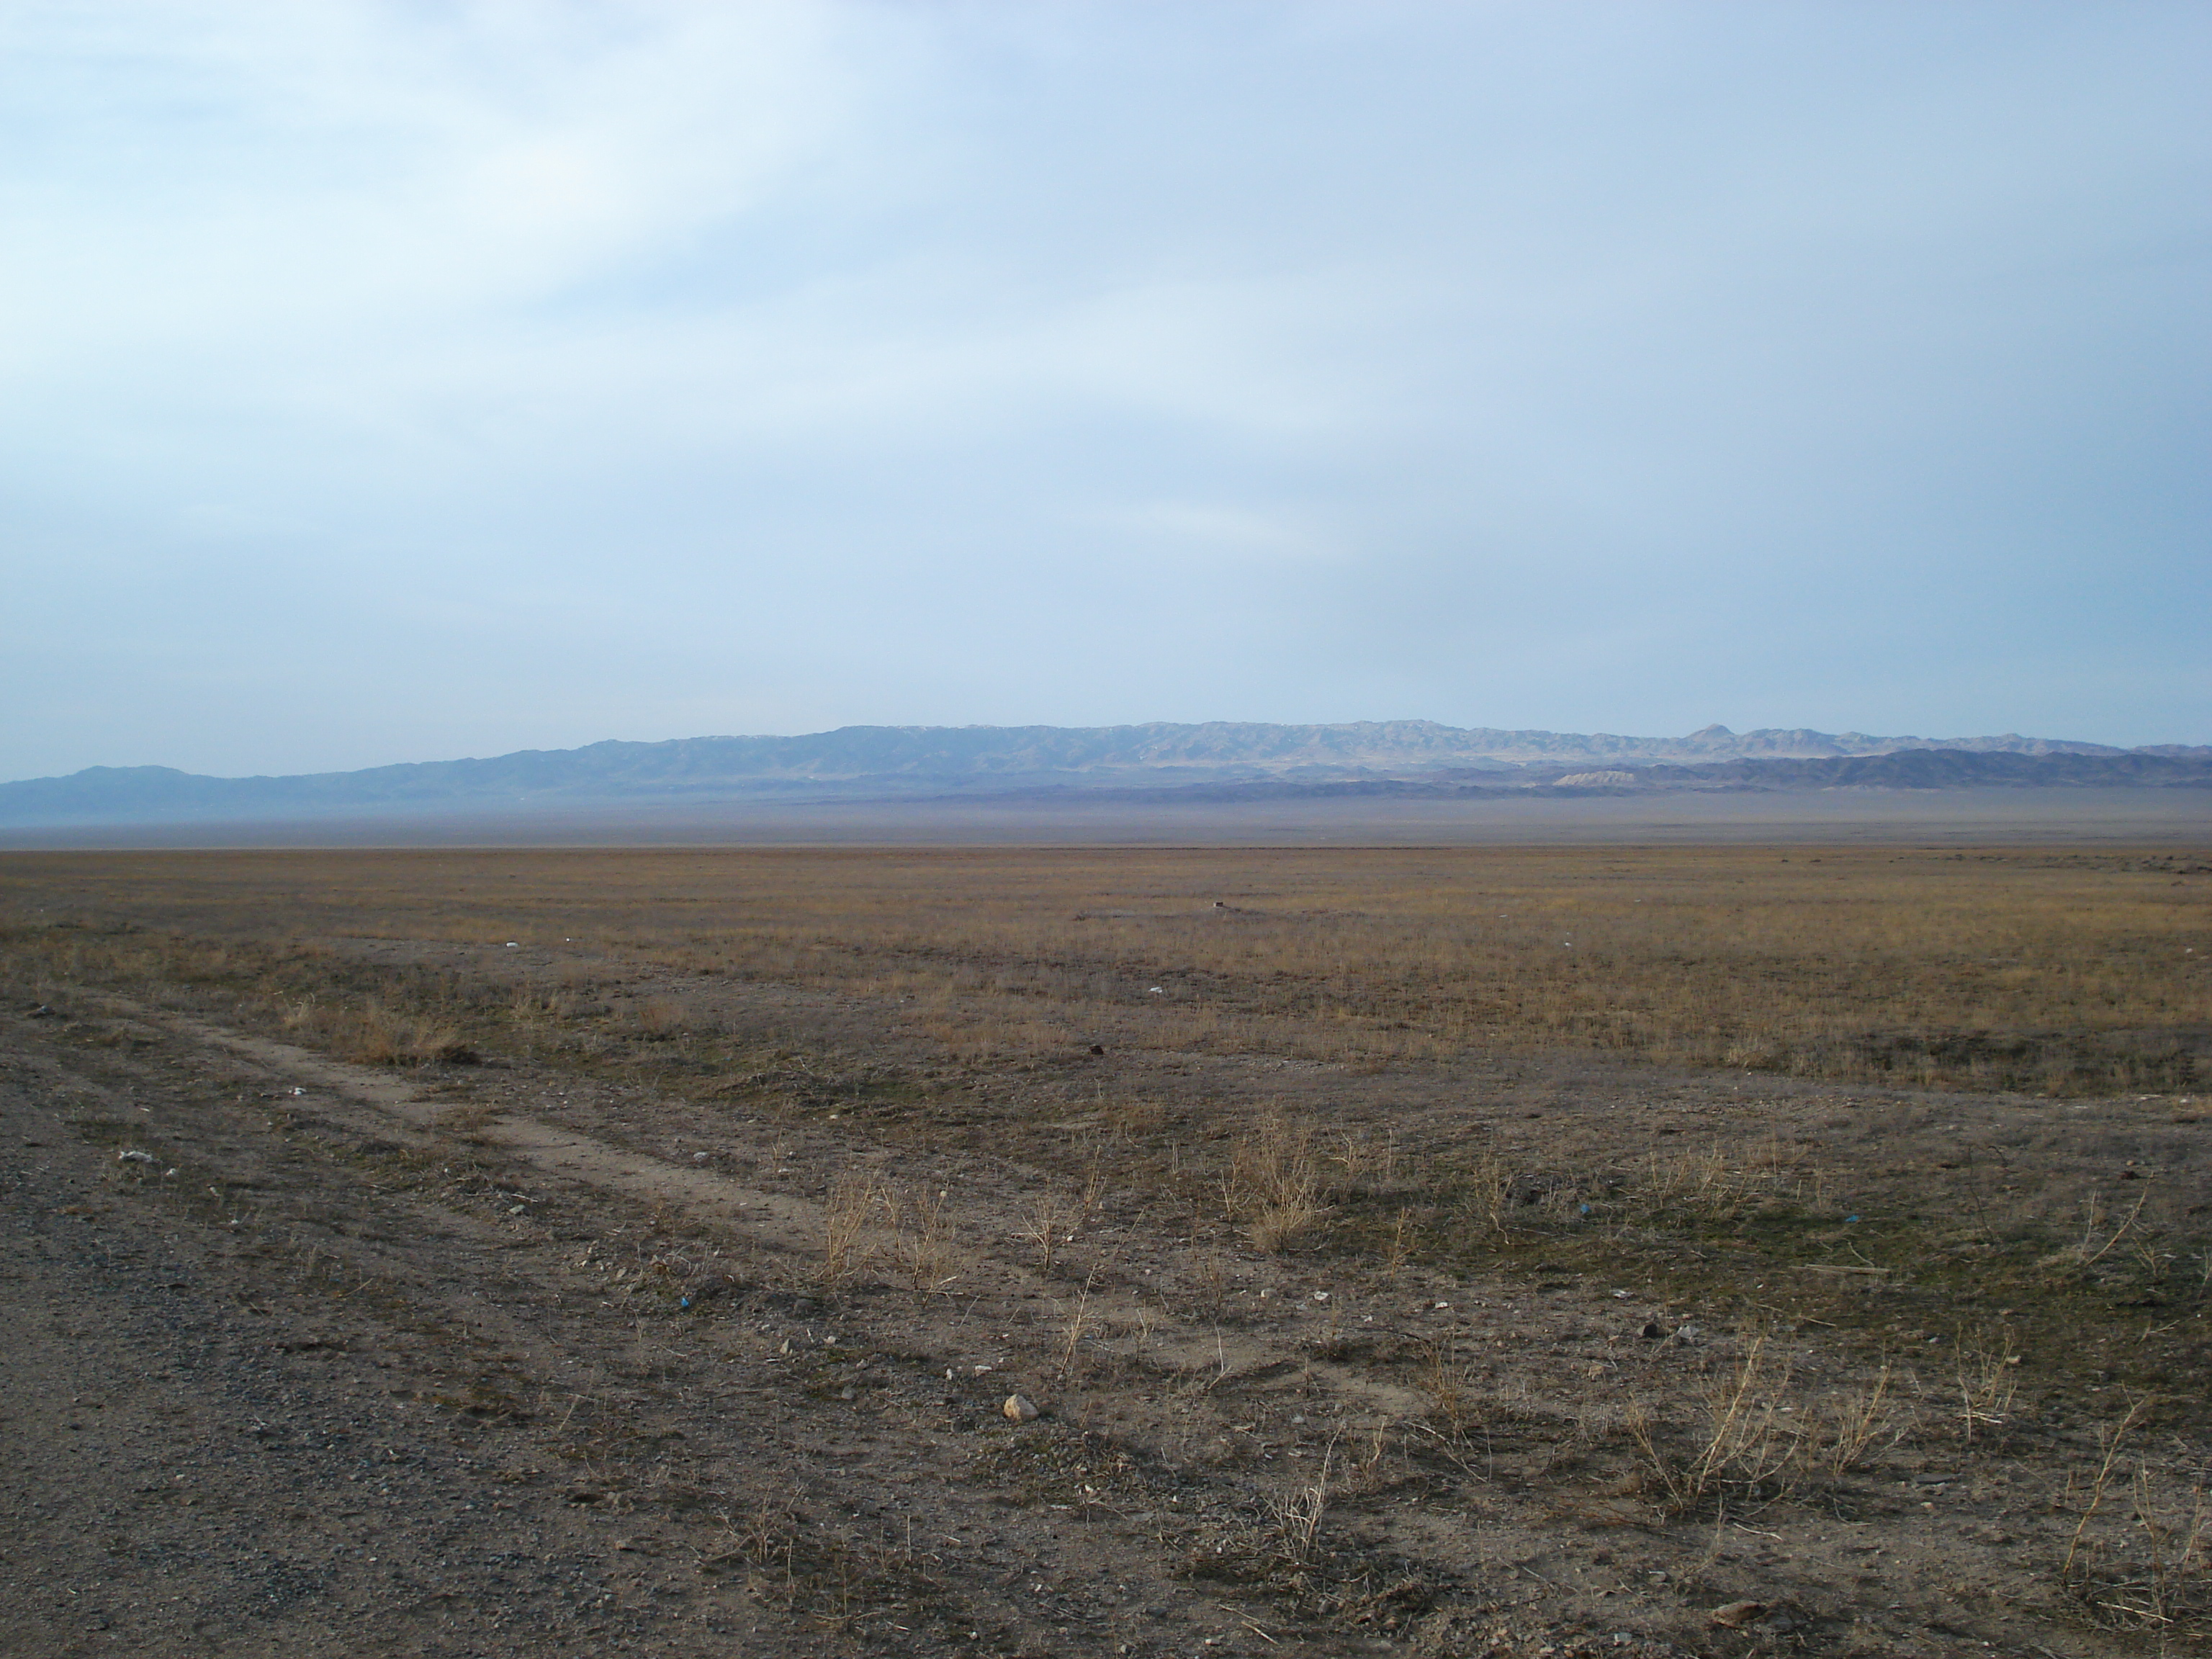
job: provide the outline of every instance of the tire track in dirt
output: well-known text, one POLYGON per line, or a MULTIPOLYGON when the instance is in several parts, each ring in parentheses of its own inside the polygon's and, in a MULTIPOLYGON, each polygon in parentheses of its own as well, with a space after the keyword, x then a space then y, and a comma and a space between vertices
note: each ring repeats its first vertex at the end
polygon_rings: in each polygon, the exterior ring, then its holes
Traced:
POLYGON ((172 1015, 161 1022, 180 1035, 243 1057, 290 1079, 312 1082, 338 1097, 337 1117, 350 1119, 352 1126, 413 1131, 418 1144, 431 1145, 437 1135, 461 1130, 472 1143, 507 1152, 536 1170, 643 1203, 676 1204, 694 1216, 783 1249, 796 1249, 822 1228, 823 1209, 802 1199, 743 1185, 716 1171, 690 1169, 609 1144, 579 1131, 510 1110, 489 1113, 426 1097, 402 1077, 323 1056, 294 1045, 221 1028, 202 1020, 172 1015), (373 1116, 344 1110, 347 1104, 369 1108, 373 1116))
MULTIPOLYGON (((471 1144, 504 1152, 533 1170, 647 1206, 665 1205, 769 1249, 793 1255, 819 1249, 828 1220, 823 1205, 744 1184, 716 1170, 695 1169, 614 1146, 572 1128, 510 1110, 490 1112, 426 1097, 404 1078, 185 1016, 153 1017, 177 1034, 244 1057, 284 1076, 311 1082, 339 1097, 337 1116, 349 1118, 354 1127, 410 1129, 425 1146, 460 1121, 471 1144), (368 1108, 373 1116, 344 1110, 345 1103, 368 1108)), ((1155 1357, 1190 1375, 1199 1393, 1227 1395, 1269 1383, 1314 1383, 1361 1411, 1389 1419, 1413 1419, 1425 1408, 1418 1394, 1301 1352, 1297 1345, 1255 1339, 1252 1333, 1176 1329, 1171 1322, 1155 1331, 1155 1357)), ((990 1290, 978 1297, 994 1311, 1066 1291, 1024 1264, 979 1250, 965 1239, 961 1249, 990 1290)), ((896 1234, 873 1226, 859 1229, 854 1243, 864 1250, 895 1248, 896 1234)), ((1121 1323, 1103 1305, 1092 1317, 1103 1329, 1121 1323)))
MULTIPOLYGON (((284 1197, 307 1200, 317 1224, 328 1224, 325 1259, 385 1256, 378 1294, 354 1303, 349 1289, 322 1308, 271 1312, 258 1298, 289 1304, 297 1287, 279 1291, 228 1270, 212 1284, 212 1317, 232 1341, 252 1344, 252 1334, 231 1331, 242 1305, 255 1316, 313 1322, 283 1350, 337 1357, 344 1394, 384 1395, 386 1355, 421 1351, 422 1328, 408 1303, 439 1305, 458 1345, 443 1348, 428 1375, 410 1379, 391 1410, 409 1419, 453 1415, 465 1445, 473 1436, 484 1449, 455 1466, 474 1508, 514 1513, 489 1525, 506 1536, 473 1571, 505 1585, 512 1581, 502 1562, 530 1560, 538 1589, 501 1590, 498 1613, 460 1647, 424 1641, 423 1654, 572 1651, 545 1623, 548 1598, 588 1581, 592 1594, 631 1601, 621 1621, 633 1633, 655 1627, 641 1597, 697 1597, 710 1619, 742 1609, 715 1583, 765 1598, 777 1636, 764 1647, 725 1638, 694 1648, 695 1622, 646 1651, 881 1652, 847 1628, 856 1614, 843 1610, 855 1583, 882 1599, 910 1584, 929 1596, 939 1629, 899 1652, 1114 1652, 1113 1626, 1095 1583, 1108 1574, 1145 1582, 1164 1618, 1204 1630, 1223 1627, 1203 1594, 1160 1582, 1155 1539, 1141 1526, 1119 1528, 1099 1514, 1078 1526, 1047 1508, 1034 1516, 1010 1510, 991 1479, 963 1480, 961 1471, 977 1455, 1089 1437, 1064 1425, 1041 1424, 1018 1437, 988 1413, 963 1425, 942 1421, 931 1402, 945 1390, 915 1374, 915 1356, 880 1346, 859 1307, 775 1317, 774 1295, 740 1318, 675 1327, 579 1298, 569 1253, 539 1233, 532 1249, 493 1267, 525 1238, 499 1240, 501 1227, 452 1215, 477 1235, 471 1242, 445 1237, 441 1225, 400 1232, 365 1222, 369 1208, 418 1206, 422 1200, 349 1179, 351 1143, 344 1162, 309 1149, 324 1140, 264 1132, 246 1097, 210 1101, 179 1092, 189 1079, 220 1090, 258 1076, 315 1092, 289 1098, 310 1130, 316 1122, 436 1147, 451 1109, 405 1080, 200 1022, 169 1021, 107 1004, 141 1033, 164 1032, 168 1042, 134 1042, 126 1052, 56 1050, 40 1094, 75 1096, 103 1113, 150 1103, 131 1143, 152 1145, 191 1170, 227 1164, 246 1188, 260 1187, 270 1158, 291 1165, 284 1197), (684 1516, 704 1501, 732 1505, 731 1531, 702 1542, 684 1516), (548 1492, 544 1479, 573 1453, 560 1442, 590 1434, 612 1449, 589 1455, 548 1492), (928 1518, 930 1553, 915 1555, 913 1529, 901 1544, 891 1517, 901 1511, 928 1518), (694 1443, 683 1460, 698 1467, 696 1476, 662 1468, 654 1443, 694 1443), (557 1516, 571 1553, 540 1563, 542 1528, 557 1516), (783 1577, 796 1550, 807 1600, 784 1609, 783 1577), (445 1302, 505 1287, 495 1302, 456 1314, 445 1302), (536 1628, 519 1646, 498 1633, 503 1620, 525 1618, 536 1628), (783 1572, 763 1577, 758 1553, 782 1552, 783 1572), (574 1390, 532 1405, 508 1392, 574 1390), (453 1253, 457 1243, 471 1249, 474 1267, 453 1253)), ((315 1477, 335 1515, 335 1553, 374 1565, 404 1553, 426 1601, 371 1614, 350 1590, 352 1628, 437 1612, 445 1562, 428 1541, 428 1516, 373 1533, 368 1545, 345 1540, 356 1471, 337 1461, 315 1477)), ((184 1224, 188 1240, 196 1218, 177 1211, 185 1187, 154 1179, 137 1198, 119 1189, 68 1212, 141 1232, 184 1224)), ((305 1417, 328 1404, 329 1389, 310 1382, 268 1410, 274 1432, 305 1445, 333 1438, 305 1417)), ((580 1140, 617 1176, 652 1160, 533 1120, 526 1141, 550 1162, 580 1140)), ((252 1552, 227 1539, 177 1587, 203 1606, 229 1593, 230 1558, 252 1552)), ((648 1167, 635 1172, 648 1191, 737 1185, 702 1171, 648 1167)), ((332 1651, 320 1633, 234 1641, 227 1651, 332 1651)), ((106 1492, 70 1492, 88 1536, 125 1501, 106 1492)), ((72 1323, 97 1328, 111 1286, 78 1286, 72 1323)), ((73 1148, 75 1161, 116 1188, 105 1142, 73 1148)), ((247 1253, 236 1264, 268 1258, 236 1233, 205 1233, 216 1251, 247 1253)), ((61 1652, 50 1614, 23 1627, 37 1633, 28 1650, 61 1652)), ((580 1625, 580 1651, 638 1650, 591 1640, 600 1626, 580 1625)), ((106 1351, 59 1348, 52 1365, 75 1366, 106 1351)), ((106 1650, 99 1623, 66 1650, 106 1650)), ((61 1398, 81 1389, 92 1372, 61 1385, 61 1398)), ((91 1570, 72 1559, 67 1571, 80 1585, 91 1570)), ((149 1328, 156 1341, 169 1328, 158 1316, 149 1328)))
MULTIPOLYGON (((16 1259, 35 1268, 4 1281, 6 1429, 17 1450, 1 1511, 0 1650, 56 1655, 219 1651, 236 1655, 632 1651, 669 1572, 641 1554, 609 1550, 609 1517, 486 1478, 530 1443, 526 1407, 480 1407, 471 1389, 517 1382, 530 1369, 518 1354, 550 1310, 499 1277, 495 1230, 354 1180, 313 1146, 264 1131, 257 1109, 194 1086, 240 1075, 180 1045, 82 1046, 1 1026, 0 1113, 8 1122, 7 1217, 16 1259), (255 1195, 256 1221, 224 1224, 216 1173, 255 1195), (307 1236, 352 1273, 321 1281, 296 1253, 307 1236), (146 1166, 118 1159, 118 1149, 161 1153, 146 1166)), ((592 1354, 579 1352, 574 1376, 605 1392, 592 1354)), ((712 1650, 731 1651, 725 1622, 712 1650)))
MULTIPOLYGON (((690 1169, 512 1110, 492 1112, 428 1097, 403 1077, 185 1016, 166 1016, 159 1022, 179 1035, 240 1056, 279 1074, 331 1091, 339 1116, 357 1127, 389 1132, 394 1123, 429 1145, 460 1121, 471 1144, 506 1152, 530 1168, 647 1206, 666 1205, 771 1249, 793 1254, 817 1250, 826 1220, 822 1205, 745 1185, 716 1171, 690 1169)), ((1388 1423, 1417 1419, 1425 1405, 1415 1391, 1306 1352, 1302 1340, 1246 1331, 1202 1330, 1165 1321, 1152 1334, 1152 1362, 1181 1376, 1194 1403, 1206 1405, 1228 1423, 1238 1399, 1280 1391, 1315 1390, 1360 1418, 1388 1423)), ((1066 1290, 1021 1263, 963 1247, 979 1279, 992 1287, 974 1300, 988 1307, 987 1323, 1007 1323, 1006 1316, 1040 1297, 1056 1298, 1066 1290)), ((896 1242, 883 1229, 868 1229, 862 1243, 881 1248, 896 1242)), ((1103 1306, 1096 1319, 1103 1335, 1118 1322, 1103 1306)))

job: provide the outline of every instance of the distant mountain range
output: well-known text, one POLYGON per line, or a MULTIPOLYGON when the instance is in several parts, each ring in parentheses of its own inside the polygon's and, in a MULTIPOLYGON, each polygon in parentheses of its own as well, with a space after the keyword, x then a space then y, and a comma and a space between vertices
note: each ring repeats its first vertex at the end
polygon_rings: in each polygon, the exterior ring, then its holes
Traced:
POLYGON ((607 741, 580 748, 309 775, 222 779, 161 767, 92 768, 65 776, 0 784, 0 826, 23 827, 431 815, 634 803, 876 799, 1110 792, 1144 798, 1362 793, 1455 793, 2060 787, 2212 787, 2212 744, 2129 748, 2014 736, 1940 739, 1769 728, 1740 734, 1717 725, 1674 739, 1465 727, 1411 720, 1310 726, 1219 722, 1079 728, 853 726, 808 736, 697 738, 655 743, 607 741))

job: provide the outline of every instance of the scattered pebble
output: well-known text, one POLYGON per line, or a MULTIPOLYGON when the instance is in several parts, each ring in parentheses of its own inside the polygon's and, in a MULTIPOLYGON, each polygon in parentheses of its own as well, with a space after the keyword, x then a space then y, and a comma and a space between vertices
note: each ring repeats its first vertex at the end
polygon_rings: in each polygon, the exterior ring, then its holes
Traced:
POLYGON ((1003 1414, 1010 1420, 1019 1423, 1035 1420, 1040 1414, 1039 1407, 1024 1396, 1017 1394, 1008 1396, 1002 1408, 1003 1414))

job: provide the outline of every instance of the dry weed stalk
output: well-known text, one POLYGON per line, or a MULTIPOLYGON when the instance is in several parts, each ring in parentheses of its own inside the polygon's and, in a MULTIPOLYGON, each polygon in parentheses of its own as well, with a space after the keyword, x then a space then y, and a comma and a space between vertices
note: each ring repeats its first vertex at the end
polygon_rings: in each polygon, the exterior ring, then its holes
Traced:
POLYGON ((2115 1536, 2097 1537, 2092 1529, 2111 1490, 2126 1437, 2146 1416, 2149 1401, 2137 1400, 2119 1423, 2100 1430, 2100 1462, 2058 1575, 2062 1586, 2090 1606, 2101 1622, 2124 1626, 2154 1626, 2165 1634, 2204 1635, 2212 1625, 2212 1510, 2201 1474, 2172 1499, 2163 1496, 2162 1483, 2148 1462, 2139 1462, 2127 1484, 2130 1512, 2115 1536))
POLYGON ((1755 1182, 1747 1159, 1741 1166, 1732 1165, 1727 1152, 1717 1144, 1700 1149, 1686 1149, 1663 1161, 1656 1152, 1650 1155, 1644 1186, 1645 1199, 1661 1207, 1687 1207, 1711 1217, 1722 1214, 1742 1202, 1751 1193, 1755 1182))
POLYGON ((416 1065, 473 1057, 456 1028, 440 1022, 392 1012, 371 998, 362 1009, 350 1047, 352 1057, 374 1064, 416 1065))
POLYGON ((1170 1113, 1164 1103, 1152 1100, 1132 1100, 1114 1103, 1102 1109, 1102 1117, 1124 1140, 1133 1143, 1164 1130, 1170 1121, 1170 1113))
POLYGON ((894 1251, 915 1294, 921 1297, 939 1291, 958 1278, 951 1241, 952 1228, 948 1216, 949 1188, 907 1196, 887 1188, 883 1197, 895 1239, 894 1251))
POLYGON ((1255 1133, 1241 1139, 1232 1150, 1230 1170, 1224 1179, 1224 1205, 1232 1217, 1244 1222, 1248 1237, 1256 1249, 1271 1254, 1289 1249, 1326 1219, 1328 1212, 1310 1127, 1271 1113, 1255 1133))
POLYGON ((2128 1214, 2099 1245, 2095 1236, 2106 1219, 2100 1196, 2093 1192, 2086 1201, 2086 1218, 2083 1236, 2074 1253, 2082 1267, 2094 1266, 2108 1254, 2124 1238, 2135 1225, 2150 1195, 2150 1189, 2147 1187, 2128 1214))
POLYGON ((1085 1279, 1063 1328, 1058 1380, 1064 1385, 1074 1376, 1082 1341, 1092 1332, 1094 1322, 1088 1312, 1088 1304, 1098 1268, 1095 1267, 1085 1279))
POLYGON ((2139 1400, 2130 1403, 2130 1409, 2118 1425, 2100 1429, 2100 1456, 2099 1468, 2092 1481, 2089 1499, 2071 1536, 2068 1551, 2060 1570, 2061 1582, 2074 1584, 2076 1562, 2082 1558, 2089 1525, 2100 1510, 2124 1437, 2145 1413, 2147 1402, 2139 1400))
POLYGON ((1410 1210, 1401 1206, 1395 1215, 1391 1242, 1386 1261, 1386 1270, 1389 1277, 1394 1281, 1398 1279, 1412 1249, 1409 1231, 1412 1218, 1410 1210))
POLYGON ((834 1288, 851 1281, 865 1265, 868 1255, 866 1242, 872 1214, 884 1196, 880 1183, 872 1173, 849 1170, 837 1176, 823 1206, 824 1255, 817 1274, 822 1283, 834 1288))
POLYGON ((2018 1383, 2017 1368, 2023 1358, 2014 1345, 2014 1334, 2008 1326, 1993 1342, 1984 1332, 1969 1340, 1963 1335, 1955 1346, 1955 1377, 1962 1404, 1962 1439, 1971 1448, 1978 1427, 1998 1429, 2008 1422, 2018 1383))
POLYGON ((1800 1430, 1784 1420, 1783 1409, 1791 1378, 1787 1365, 1776 1371, 1767 1361, 1763 1335, 1753 1340, 1731 1372, 1713 1381, 1705 1393, 1706 1423, 1695 1451, 1687 1457, 1674 1454, 1660 1444, 1659 1426, 1640 1401, 1628 1411, 1625 1426, 1644 1460, 1667 1494, 1669 1508, 1679 1513, 1690 1511, 1726 1486, 1754 1491, 1781 1475, 1800 1458, 1800 1430))
POLYGON ((1511 1168, 1493 1152, 1479 1157, 1467 1172, 1465 1192, 1458 1207, 1462 1218, 1474 1224, 1480 1237, 1504 1239, 1509 1234, 1508 1218, 1511 1210, 1513 1185, 1511 1168))
POLYGON ((1292 1566, 1309 1565, 1317 1552, 1320 1530, 1328 1505, 1329 1477, 1336 1441, 1334 1435, 1326 1449, 1321 1469, 1313 1483, 1294 1486, 1271 1501, 1275 1534, 1282 1558, 1292 1566))
POLYGON ((471 1060, 476 1057, 458 1029, 448 1022, 402 1012, 371 996, 355 1007, 333 1005, 311 994, 277 1001, 278 1024, 289 1036, 362 1064, 405 1066, 471 1060))
POLYGON ((1379 1142, 1368 1133, 1343 1133, 1340 1137, 1342 1149, 1330 1157, 1343 1168, 1345 1183, 1357 1186, 1370 1170, 1378 1174, 1381 1186, 1387 1188, 1394 1182, 1397 1151, 1395 1129, 1389 1130, 1379 1142))
POLYGON ((1385 1419, 1373 1425, 1369 1432, 1365 1451, 1353 1466, 1358 1490, 1364 1492, 1378 1489, 1384 1481, 1383 1462, 1389 1446, 1391 1431, 1395 1425, 1390 1419, 1385 1419))
POLYGON ((638 1004, 633 1012, 634 1021, 640 1030, 654 1036, 669 1036, 681 1033, 686 1023, 684 1009, 679 1002, 666 997, 652 997, 638 1004))
POLYGON ((2118 1609, 2161 1625, 2172 1625, 2186 1613, 2212 1612, 2212 1510, 2202 1480, 2193 1485, 2169 1514, 2160 1498, 2149 1469, 2138 1467, 2132 1492, 2132 1521, 2142 1536, 2147 1558, 2141 1603, 2118 1609))
MULTIPOLYGON (((725 1510, 715 1516, 721 1524, 726 1548, 702 1557, 701 1565, 710 1568, 733 1560, 741 1562, 757 1574, 780 1570, 782 1582, 775 1587, 776 1599, 787 1606, 797 1600, 796 1548, 805 1523, 797 1511, 788 1506, 763 1503, 740 1522, 725 1510)), ((754 1588, 757 1593, 768 1591, 769 1585, 757 1580, 754 1588)))
POLYGON ((1073 1242, 1075 1221, 1069 1206, 1055 1194, 1043 1194, 1034 1200, 1026 1221, 1017 1236, 1031 1243, 1037 1249, 1040 1273, 1049 1276, 1060 1246, 1073 1242))
POLYGON ((1097 1218, 1102 1210, 1109 1179, 1103 1161, 1103 1147, 1095 1140, 1088 1144, 1084 1189, 1080 1203, 1080 1220, 1085 1225, 1097 1218))
MULTIPOLYGON (((1885 1358, 1875 1377, 1863 1387, 1837 1395, 1828 1404, 1805 1448, 1808 1462, 1840 1478, 1863 1460, 1869 1448, 1890 1425, 1888 1399, 1894 1373, 1892 1363, 1885 1358)), ((1900 1431, 1890 1430, 1893 1440, 1900 1431)))
POLYGON ((1450 1442, 1462 1442, 1479 1414, 1470 1392, 1465 1370, 1458 1358, 1455 1341, 1450 1336, 1439 1336, 1425 1343, 1423 1364, 1418 1376, 1418 1386, 1430 1401, 1450 1442))

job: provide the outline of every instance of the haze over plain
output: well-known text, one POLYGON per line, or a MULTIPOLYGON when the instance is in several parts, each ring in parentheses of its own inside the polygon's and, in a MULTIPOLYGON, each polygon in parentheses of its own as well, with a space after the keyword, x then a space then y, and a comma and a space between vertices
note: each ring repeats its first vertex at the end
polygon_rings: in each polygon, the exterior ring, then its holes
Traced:
POLYGON ((2 778, 151 762, 219 774, 315 771, 598 741, 892 724, 1425 718, 1458 724, 1665 734, 1720 722, 1952 735, 2013 731, 2124 744, 2205 742, 2207 126, 2212 20, 2197 6, 1242 5, 576 7, 93 3, 14 6, 1 22, 5 346, 2 778))

